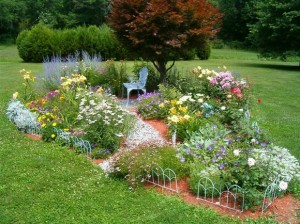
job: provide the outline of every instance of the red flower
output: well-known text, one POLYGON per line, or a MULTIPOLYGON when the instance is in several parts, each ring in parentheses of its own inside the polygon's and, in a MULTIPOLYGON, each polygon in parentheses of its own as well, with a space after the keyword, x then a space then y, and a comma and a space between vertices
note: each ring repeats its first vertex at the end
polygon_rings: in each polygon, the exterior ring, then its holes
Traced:
POLYGON ((262 102, 261 98, 258 98, 257 102, 258 100, 258 103, 260 103, 262 102))

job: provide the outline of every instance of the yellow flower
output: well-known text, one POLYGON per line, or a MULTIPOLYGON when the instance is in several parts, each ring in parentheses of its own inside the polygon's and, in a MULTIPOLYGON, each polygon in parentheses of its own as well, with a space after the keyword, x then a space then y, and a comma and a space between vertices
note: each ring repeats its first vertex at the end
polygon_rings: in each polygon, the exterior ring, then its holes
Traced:
POLYGON ((171 105, 174 106, 177 104, 177 100, 173 99, 172 101, 171 99, 171 105))
POLYGON ((17 98, 19 94, 20 93, 16 92, 13 94, 13 99, 17 99, 17 98))
POLYGON ((53 138, 54 139, 56 135, 55 134, 51 134, 51 138, 53 138))
POLYGON ((180 116, 179 118, 179 122, 182 123, 186 122, 185 121, 184 117, 180 116))
POLYGON ((24 73, 23 78, 26 80, 30 79, 30 75, 29 74, 25 74, 24 73))
POLYGON ((43 128, 47 127, 46 126, 46 124, 44 123, 40 126, 43 128))
POLYGON ((62 129, 66 132, 68 132, 70 130, 67 128, 62 129))
POLYGON ((164 108, 166 106, 164 105, 166 104, 163 103, 159 104, 159 106, 160 108, 164 108))
POLYGON ((38 122, 41 122, 42 121, 42 117, 40 115, 38 118, 38 122))
POLYGON ((172 117, 168 117, 169 120, 174 123, 178 123, 179 121, 179 120, 178 116, 174 115, 172 117))
POLYGON ((170 114, 176 115, 177 113, 177 111, 175 107, 172 107, 170 110, 170 114))
POLYGON ((105 90, 101 87, 99 88, 98 88, 96 92, 99 93, 103 93, 104 91, 105 90))
POLYGON ((55 122, 51 124, 53 125, 52 126, 54 127, 58 124, 55 122))
POLYGON ((184 113, 187 113, 188 109, 188 107, 184 107, 180 106, 179 108, 179 112, 180 111, 184 113))
POLYGON ((180 100, 179 100, 175 103, 178 105, 180 105, 184 103, 180 100))
POLYGON ((21 74, 26 72, 26 70, 24 68, 18 72, 22 73, 21 74))
POLYGON ((61 101, 65 99, 63 95, 61 95, 59 99, 61 100, 61 101))
POLYGON ((186 120, 190 120, 192 118, 190 116, 186 114, 186 116, 185 114, 183 118, 186 120))

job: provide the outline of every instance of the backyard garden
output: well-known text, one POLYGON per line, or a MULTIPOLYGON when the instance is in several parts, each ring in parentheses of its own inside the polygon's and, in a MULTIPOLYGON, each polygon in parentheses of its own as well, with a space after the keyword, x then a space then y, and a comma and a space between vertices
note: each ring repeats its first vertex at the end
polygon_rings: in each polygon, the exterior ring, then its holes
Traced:
POLYGON ((79 1, 55 0, 51 1, 14 0, 0 2, 0 223, 208 223, 300 223, 300 88, 299 1, 259 0, 179 0, 175 1, 155 0, 144 1, 126 0, 83 0, 79 1))
POLYGON ((145 62, 126 62, 102 61, 98 58, 87 55, 80 61, 74 56, 63 62, 56 57, 37 64, 21 63, 15 46, 1 46, 1 121, 2 125, 1 146, 1 219, 3 223, 20 222, 67 222, 138 223, 168 223, 218 222, 238 222, 238 216, 247 222, 272 223, 276 221, 297 223, 299 212, 299 153, 299 124, 296 113, 298 69, 294 62, 263 61, 256 58, 256 54, 251 52, 228 50, 214 50, 209 61, 179 61, 168 81, 168 85, 159 85, 158 89, 139 96, 135 95, 127 107, 120 95, 123 82, 127 82, 128 75, 136 74, 145 64, 149 70, 149 80, 155 80, 154 68, 145 62), (171 196, 164 196, 143 187, 158 167, 173 170, 180 185, 182 179, 188 186, 186 190, 196 199, 183 201, 180 192, 171 196), (235 212, 227 208, 219 209, 221 214, 234 217, 220 216, 196 198, 215 197, 227 190, 228 186, 239 186, 241 191, 236 197, 237 207, 235 212), (156 139, 143 142, 144 136, 137 138, 141 143, 129 144, 134 132, 143 132, 140 120, 145 122, 154 121, 150 130, 155 132, 158 122, 168 128, 162 136, 165 141, 161 143, 156 139), (261 211, 266 189, 271 183, 277 198, 265 213, 261 211), (211 181, 214 187, 199 187, 201 177, 211 181), (43 141, 32 140, 21 133, 38 134, 43 141), (99 158, 107 159, 104 166, 95 166, 92 161, 99 158), (99 86, 91 85, 90 77, 96 77, 100 76, 99 86), (191 202, 199 206, 187 205, 191 202))

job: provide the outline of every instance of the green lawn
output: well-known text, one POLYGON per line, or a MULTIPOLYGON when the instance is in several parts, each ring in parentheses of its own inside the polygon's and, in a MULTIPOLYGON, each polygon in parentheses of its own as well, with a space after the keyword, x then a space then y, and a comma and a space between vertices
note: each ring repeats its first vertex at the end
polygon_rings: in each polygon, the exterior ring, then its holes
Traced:
MULTIPOLYGON (((175 196, 163 196, 149 190, 141 189, 135 192, 130 191, 125 181, 110 179, 106 178, 98 168, 85 158, 57 145, 32 140, 17 131, 13 124, 8 121, 5 115, 5 110, 12 93, 21 88, 22 81, 18 71, 23 68, 30 69, 36 74, 42 71, 42 64, 35 64, 21 63, 16 50, 15 46, 0 46, 0 123, 1 127, 0 142, 0 223, 157 223, 240 223, 239 221, 220 216, 208 209, 187 205, 175 196)), ((300 111, 299 100, 300 88, 299 90, 300 72, 295 68, 296 63, 269 62, 256 60, 254 53, 240 52, 218 50, 213 52, 212 58, 208 61, 200 61, 178 62, 177 67, 181 69, 190 69, 198 65, 203 67, 214 68, 220 65, 224 65, 246 77, 253 83, 253 94, 263 100, 259 106, 253 102, 254 109, 253 113, 263 128, 267 130, 277 144, 289 148, 294 155, 300 158, 299 119, 296 113, 300 111)), ((256 222, 251 221, 247 223, 274 223, 274 220, 261 220, 256 222)))

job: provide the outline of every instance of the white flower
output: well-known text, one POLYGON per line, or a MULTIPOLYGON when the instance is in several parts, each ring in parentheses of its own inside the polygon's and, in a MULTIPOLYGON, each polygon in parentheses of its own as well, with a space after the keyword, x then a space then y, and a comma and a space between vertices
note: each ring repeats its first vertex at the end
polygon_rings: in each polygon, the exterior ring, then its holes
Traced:
POLYGON ((243 112, 243 111, 242 107, 240 110, 239 108, 239 112, 243 112))
POLYGON ((125 136, 121 133, 114 134, 118 137, 122 137, 125 136))
POLYGON ((221 110, 225 110, 226 108, 227 107, 223 106, 222 105, 221 110))
POLYGON ((229 93, 227 96, 228 99, 231 99, 232 97, 231 93, 230 95, 229 93))
POLYGON ((198 101, 199 103, 203 103, 204 102, 203 98, 199 98, 198 101))
POLYGON ((233 151, 233 153, 235 156, 239 156, 240 154, 240 150, 236 149, 233 151))
POLYGON ((280 181, 279 184, 279 186, 280 190, 284 190, 283 191, 287 189, 288 187, 288 183, 284 181, 280 181))
POLYGON ((254 165, 255 165, 256 161, 256 160, 252 158, 248 158, 248 164, 250 167, 254 165))
POLYGON ((251 143, 255 144, 256 143, 256 139, 252 138, 254 139, 251 139, 251 143))

